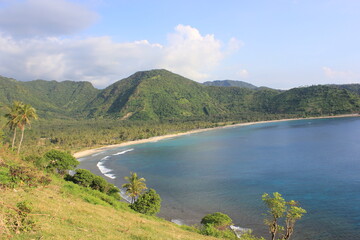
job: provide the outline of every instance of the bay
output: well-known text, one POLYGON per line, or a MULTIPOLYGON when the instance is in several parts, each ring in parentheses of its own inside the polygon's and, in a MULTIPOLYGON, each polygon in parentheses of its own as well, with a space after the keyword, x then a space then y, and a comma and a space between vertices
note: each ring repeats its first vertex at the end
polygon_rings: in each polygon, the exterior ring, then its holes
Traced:
POLYGON ((118 186, 124 183, 123 177, 129 175, 131 170, 146 178, 148 187, 154 188, 163 198, 162 209, 159 215, 169 220, 177 220, 189 224, 199 223, 204 214, 218 211, 228 214, 238 226, 252 228, 257 235, 268 236, 267 229, 263 223, 263 214, 267 211, 260 198, 263 193, 281 192, 286 200, 297 200, 309 212, 297 223, 294 239, 319 239, 360 239, 360 118, 330 118, 267 123, 214 130, 160 141, 112 149, 83 158, 79 167, 89 169, 99 175, 106 173, 108 180, 118 186), (96 166, 101 159, 102 174, 96 166))

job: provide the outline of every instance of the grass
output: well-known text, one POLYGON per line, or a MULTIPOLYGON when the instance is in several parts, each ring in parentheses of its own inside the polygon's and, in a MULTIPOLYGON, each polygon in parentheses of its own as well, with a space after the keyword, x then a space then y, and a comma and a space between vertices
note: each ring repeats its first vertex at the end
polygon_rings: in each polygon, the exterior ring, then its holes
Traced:
MULTIPOLYGON (((4 220, 4 213, 10 208, 16 208, 17 203, 23 201, 29 201, 32 205, 32 212, 30 214, 36 225, 32 232, 23 232, 19 234, 12 234, 13 239, 57 239, 61 240, 66 239, 132 239, 190 239, 217 239, 208 236, 204 236, 197 233, 191 228, 181 227, 157 217, 146 216, 135 212, 129 208, 126 203, 117 201, 113 198, 94 190, 87 189, 53 176, 52 181, 49 185, 45 186, 32 187, 18 186, 13 189, 9 188, 5 189, 0 189, 0 220, 4 220)), ((0 239, 9 236, 4 235, 0 232, 0 239)), ((6 173, 5 169, 1 169, 2 175, 6 173)), ((20 161, 18 159, 12 163, 16 164, 20 161)), ((6 161, 8 165, 10 161, 6 161)))

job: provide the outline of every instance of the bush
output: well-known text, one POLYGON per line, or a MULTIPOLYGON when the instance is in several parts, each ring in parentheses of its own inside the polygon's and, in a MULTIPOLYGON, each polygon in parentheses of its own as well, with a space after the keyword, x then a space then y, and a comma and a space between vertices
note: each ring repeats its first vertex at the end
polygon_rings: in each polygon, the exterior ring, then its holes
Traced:
POLYGON ((38 164, 42 166, 46 166, 46 168, 52 171, 57 171, 59 174, 64 175, 69 170, 73 170, 79 163, 76 159, 75 157, 74 157, 70 154, 69 153, 56 150, 51 150, 44 154, 43 159, 39 160, 38 159, 38 164))
POLYGON ((99 176, 95 176, 93 179, 93 180, 90 186, 92 189, 97 190, 101 192, 107 193, 109 188, 110 187, 108 182, 103 178, 99 176))
POLYGON ((119 190, 117 187, 112 184, 108 183, 105 179, 99 176, 94 174, 88 170, 84 169, 77 169, 75 175, 71 176, 67 174, 64 178, 65 180, 73 182, 81 186, 85 187, 89 187, 95 190, 105 193, 110 196, 117 198, 115 199, 120 199, 120 195, 118 194, 119 190))
POLYGON ((210 224, 214 226, 215 228, 220 229, 224 229, 231 225, 232 223, 232 219, 227 215, 220 212, 214 212, 216 213, 209 214, 202 218, 204 219, 201 220, 201 224, 206 225, 210 224))
POLYGON ((95 175, 88 170, 84 169, 77 169, 76 172, 72 178, 72 181, 75 183, 84 187, 89 187, 91 186, 96 175, 95 175))
POLYGON ((140 196, 135 203, 131 204, 130 207, 136 211, 147 215, 154 215, 160 211, 161 205, 161 199, 154 189, 149 189, 148 191, 140 196))

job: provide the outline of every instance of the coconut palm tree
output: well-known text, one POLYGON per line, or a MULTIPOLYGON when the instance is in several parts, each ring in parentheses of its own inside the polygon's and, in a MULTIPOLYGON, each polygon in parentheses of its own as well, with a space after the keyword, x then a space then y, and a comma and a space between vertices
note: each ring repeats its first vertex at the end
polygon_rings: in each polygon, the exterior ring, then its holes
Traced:
POLYGON ((6 124, 10 129, 10 130, 14 132, 13 137, 12 144, 12 148, 14 148, 14 146, 16 138, 16 131, 19 126, 19 117, 18 119, 19 112, 23 105, 24 105, 23 103, 18 101, 14 101, 12 106, 8 107, 7 106, 8 113, 4 114, 7 119, 8 120, 6 124))
POLYGON ((22 132, 20 141, 18 149, 18 153, 20 153, 20 151, 24 135, 24 133, 26 125, 31 125, 31 119, 38 119, 38 117, 36 113, 36 111, 31 105, 27 104, 23 104, 19 109, 18 115, 16 116, 15 121, 18 125, 22 132))
POLYGON ((123 178, 127 181, 129 182, 124 184, 123 183, 122 188, 126 188, 126 194, 130 196, 131 198, 131 204, 133 204, 136 200, 136 199, 143 191, 147 189, 146 184, 143 182, 147 181, 143 178, 138 178, 137 174, 134 172, 130 172, 131 176, 129 177, 127 176, 123 178))

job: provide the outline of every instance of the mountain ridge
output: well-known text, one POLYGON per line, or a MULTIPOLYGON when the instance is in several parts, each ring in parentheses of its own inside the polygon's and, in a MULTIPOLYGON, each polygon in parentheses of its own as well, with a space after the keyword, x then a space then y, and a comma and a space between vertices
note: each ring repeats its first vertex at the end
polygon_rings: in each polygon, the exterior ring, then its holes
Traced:
POLYGON ((321 85, 295 88, 288 90, 281 90, 259 87, 238 87, 208 86, 163 69, 136 72, 130 76, 114 83, 102 90, 96 88, 89 82, 62 81, 64 82, 38 80, 27 82, 21 82, 10 78, 0 77, 0 101, 4 105, 9 105, 16 99, 30 104, 36 108, 41 116, 45 118, 107 118, 160 121, 165 120, 195 120, 218 121, 224 119, 245 120, 261 119, 267 115, 277 115, 316 116, 324 114, 338 114, 360 112, 360 84, 334 85, 321 85))

